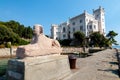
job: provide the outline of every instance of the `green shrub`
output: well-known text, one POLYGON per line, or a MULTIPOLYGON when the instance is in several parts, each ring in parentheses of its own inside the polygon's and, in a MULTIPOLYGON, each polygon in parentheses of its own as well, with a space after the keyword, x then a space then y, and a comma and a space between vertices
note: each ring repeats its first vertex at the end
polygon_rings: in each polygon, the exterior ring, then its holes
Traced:
POLYGON ((17 44, 22 45, 26 45, 30 43, 31 42, 21 39, 20 38, 20 42, 17 44))
POLYGON ((8 41, 5 45, 5 47, 10 48, 11 47, 11 43, 9 42, 8 41))
POLYGON ((72 40, 68 39, 63 39, 65 40, 59 40, 60 44, 63 46, 70 46, 70 44, 72 40))
POLYGON ((6 45, 2 44, 1 43, 0 48, 5 48, 5 46, 6 45))

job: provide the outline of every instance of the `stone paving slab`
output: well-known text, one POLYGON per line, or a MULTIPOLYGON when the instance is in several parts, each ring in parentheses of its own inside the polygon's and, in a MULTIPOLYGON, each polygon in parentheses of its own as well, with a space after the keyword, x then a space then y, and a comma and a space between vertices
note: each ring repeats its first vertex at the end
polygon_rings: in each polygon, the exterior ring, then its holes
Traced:
POLYGON ((86 58, 78 58, 77 61, 77 69, 73 70, 72 69, 73 75, 70 79, 67 80, 120 80, 119 76, 118 75, 118 66, 117 59, 115 55, 116 55, 116 53, 114 49, 108 49, 100 52, 96 52, 98 53, 92 54, 94 55, 86 58))

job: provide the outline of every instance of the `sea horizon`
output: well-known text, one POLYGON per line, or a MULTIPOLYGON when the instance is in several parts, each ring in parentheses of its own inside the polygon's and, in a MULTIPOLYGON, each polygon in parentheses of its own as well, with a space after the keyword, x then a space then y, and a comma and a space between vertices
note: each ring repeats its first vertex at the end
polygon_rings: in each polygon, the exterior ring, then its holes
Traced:
POLYGON ((120 45, 113 45, 112 48, 115 48, 120 49, 120 45))

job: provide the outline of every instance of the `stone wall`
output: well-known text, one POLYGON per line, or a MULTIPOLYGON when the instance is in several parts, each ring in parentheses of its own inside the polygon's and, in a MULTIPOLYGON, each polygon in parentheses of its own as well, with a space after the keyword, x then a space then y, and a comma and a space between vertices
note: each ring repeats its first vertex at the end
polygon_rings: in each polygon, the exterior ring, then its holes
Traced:
POLYGON ((10 48, 0 48, 0 57, 7 57, 11 55, 10 53, 12 53, 13 56, 17 55, 16 54, 16 48, 12 48, 10 51, 10 48))
MULTIPOLYGON (((73 47, 62 47, 63 51, 62 49, 62 53, 68 53, 79 52, 79 53, 83 52, 83 48, 73 47)), ((10 56, 10 48, 0 48, 0 57, 3 57, 10 56)), ((13 56, 16 55, 16 49, 18 48, 12 48, 12 54, 13 56)))
POLYGON ((63 47, 62 50, 63 48, 62 53, 68 53, 79 52, 79 53, 83 52, 83 49, 82 48, 74 47, 63 47))

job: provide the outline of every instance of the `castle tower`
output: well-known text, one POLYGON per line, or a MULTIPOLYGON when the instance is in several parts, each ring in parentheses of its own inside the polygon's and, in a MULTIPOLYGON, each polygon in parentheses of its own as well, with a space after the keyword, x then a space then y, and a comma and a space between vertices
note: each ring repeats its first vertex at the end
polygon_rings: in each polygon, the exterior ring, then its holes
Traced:
POLYGON ((58 37, 58 33, 57 35, 58 29, 58 25, 52 24, 51 27, 51 38, 53 39, 57 39, 58 37))
POLYGON ((93 10, 93 14, 96 20, 98 20, 98 28, 101 34, 105 35, 105 14, 104 7, 103 9, 100 5, 99 9, 95 10, 93 10))

